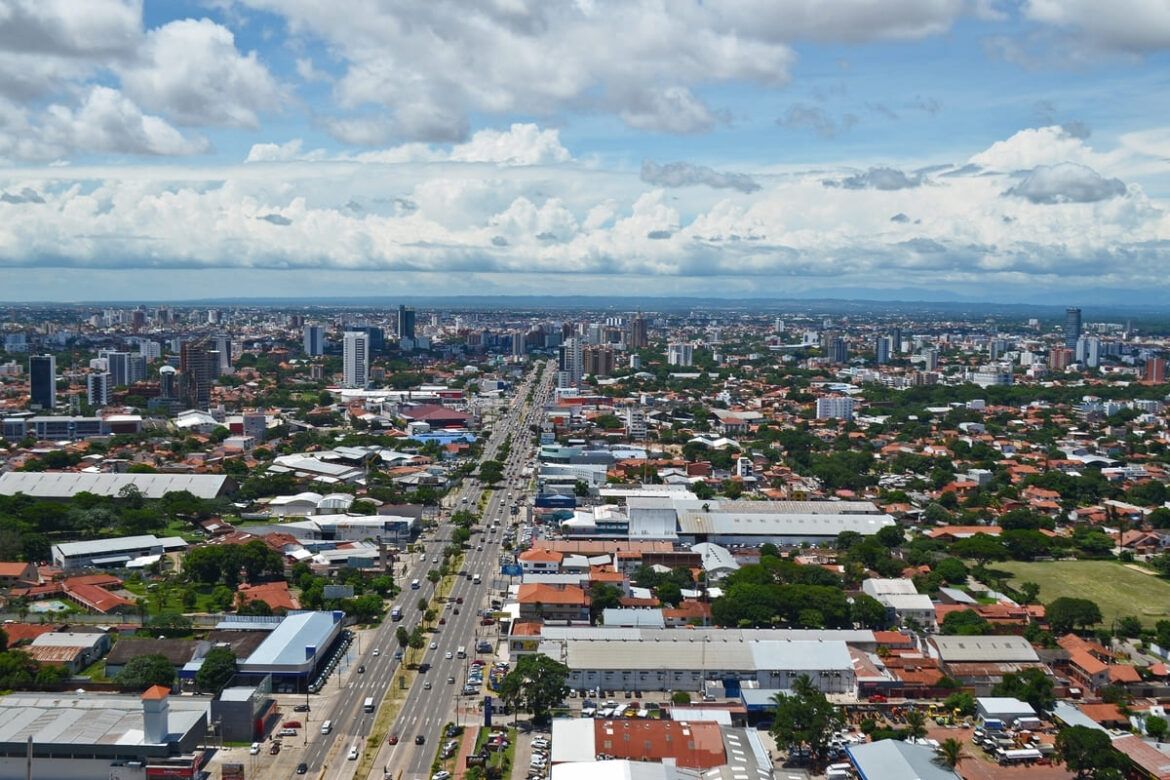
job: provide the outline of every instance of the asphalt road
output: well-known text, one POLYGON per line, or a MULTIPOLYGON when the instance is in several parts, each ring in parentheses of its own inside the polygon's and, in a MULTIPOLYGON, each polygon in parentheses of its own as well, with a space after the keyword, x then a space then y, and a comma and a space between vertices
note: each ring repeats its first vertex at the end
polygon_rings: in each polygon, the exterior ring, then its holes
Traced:
MULTIPOLYGON (((491 584, 499 578, 502 533, 515 518, 510 513, 511 503, 523 503, 525 483, 522 472, 533 451, 529 425, 538 423, 556 375, 555 367, 547 365, 531 406, 526 403, 532 374, 517 388, 507 412, 494 422, 491 437, 485 446, 485 459, 494 455, 508 434, 512 437, 511 452, 505 464, 505 479, 488 500, 480 525, 484 530, 472 538, 461 569, 471 575, 482 574, 482 584, 475 584, 467 577, 458 578, 446 604, 436 605, 447 623, 428 635, 428 644, 422 662, 432 664, 428 672, 418 675, 399 715, 389 732, 399 734, 400 745, 386 745, 387 734, 379 734, 380 751, 369 777, 380 778, 388 767, 392 778, 410 780, 429 777, 430 764, 441 739, 444 724, 455 719, 455 709, 480 634, 489 634, 495 644, 495 627, 480 626, 481 611, 489 606, 491 584), (501 528, 492 534, 486 531, 494 520, 500 520, 501 528), (459 646, 466 647, 467 659, 456 658, 459 646), (425 745, 415 745, 416 735, 425 737, 425 745), (454 603, 459 596, 465 600, 461 606, 454 603)), ((355 663, 365 667, 365 674, 351 673, 329 711, 312 713, 310 744, 304 755, 310 775, 335 780, 352 779, 359 762, 346 759, 352 745, 363 751, 377 714, 364 712, 364 699, 372 697, 377 707, 385 696, 398 661, 393 659, 397 644, 394 635, 399 624, 410 630, 422 620, 416 603, 421 596, 430 599, 435 591, 424 575, 437 566, 433 561, 450 541, 451 525, 442 525, 424 542, 427 548, 425 562, 417 553, 407 557, 408 574, 395 576, 403 589, 395 603, 403 608, 402 622, 385 621, 374 633, 363 638, 355 663), (320 725, 326 719, 333 720, 332 734, 320 735, 320 725), (409 581, 418 578, 421 583, 420 591, 410 590, 409 581)), ((477 481, 468 480, 457 494, 452 510, 465 506, 475 509, 483 488, 477 481)), ((481 697, 461 697, 468 706, 481 697)))

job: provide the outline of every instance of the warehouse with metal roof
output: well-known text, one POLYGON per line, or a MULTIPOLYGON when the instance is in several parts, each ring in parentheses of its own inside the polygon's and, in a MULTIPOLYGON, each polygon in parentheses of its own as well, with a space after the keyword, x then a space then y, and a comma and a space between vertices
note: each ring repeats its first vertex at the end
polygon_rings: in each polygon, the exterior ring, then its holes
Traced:
POLYGON ((0 475, 0 495, 9 496, 19 494, 45 499, 69 499, 82 492, 105 496, 117 497, 127 486, 134 486, 146 499, 158 499, 170 492, 188 491, 200 499, 211 499, 229 495, 237 488, 231 477, 220 475, 151 474, 52 472, 7 472, 0 475))
POLYGON ((132 560, 145 556, 161 555, 168 552, 178 552, 186 550, 188 543, 180 537, 159 537, 150 534, 144 535, 98 539, 87 541, 53 544, 51 550, 53 564, 64 571, 91 568, 123 568, 132 560))

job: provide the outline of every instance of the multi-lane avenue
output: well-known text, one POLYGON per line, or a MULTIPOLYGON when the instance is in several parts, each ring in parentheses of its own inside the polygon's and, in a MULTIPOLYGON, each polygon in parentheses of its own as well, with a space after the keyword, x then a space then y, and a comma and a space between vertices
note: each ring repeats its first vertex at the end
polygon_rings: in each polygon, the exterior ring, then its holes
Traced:
MULTIPOLYGON (((461 697, 468 667, 480 637, 494 638, 495 627, 481 625, 483 612, 490 604, 492 583, 499 579, 504 532, 515 520, 510 507, 523 502, 525 483, 522 471, 532 455, 532 436, 529 426, 540 422, 541 411, 549 397, 555 372, 547 366, 538 383, 532 372, 516 389, 508 407, 493 424, 492 433, 483 450, 484 460, 494 458, 507 438, 512 443, 504 463, 505 479, 493 490, 482 510, 481 530, 468 544, 458 576, 445 603, 433 604, 445 622, 429 634, 421 662, 430 668, 417 676, 389 733, 379 735, 380 754, 374 760, 370 778, 380 779, 385 772, 403 780, 426 778, 444 725, 454 720, 457 701, 471 706, 478 697, 461 697), (387 745, 388 734, 400 736, 399 745, 387 745), (460 648, 466 648, 467 658, 458 658, 460 648), (424 744, 415 744, 420 735, 424 744)), ((363 711, 367 697, 380 706, 397 666, 395 632, 400 624, 410 630, 423 619, 416 602, 434 597, 434 587, 426 579, 426 572, 437 567, 443 548, 449 544, 452 526, 441 520, 438 529, 422 540, 426 552, 406 555, 407 572, 395 578, 403 589, 395 601, 404 614, 401 623, 387 619, 375 632, 366 632, 353 664, 364 666, 364 674, 351 673, 346 684, 325 713, 313 713, 314 728, 304 759, 312 776, 336 780, 353 779, 360 761, 347 759, 352 747, 363 753, 377 714, 363 711), (334 726, 329 734, 320 734, 319 725, 328 718, 334 726), (418 578, 421 589, 411 590, 410 582, 418 578)), ((451 509, 476 508, 485 487, 475 480, 468 480, 449 500, 451 509)))

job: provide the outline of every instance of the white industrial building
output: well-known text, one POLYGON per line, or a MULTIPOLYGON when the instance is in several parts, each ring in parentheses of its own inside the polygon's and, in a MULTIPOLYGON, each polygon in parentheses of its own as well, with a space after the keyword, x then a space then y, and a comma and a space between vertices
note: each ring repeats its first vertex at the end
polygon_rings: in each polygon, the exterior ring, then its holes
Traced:
POLYGON ((134 486, 146 499, 158 499, 170 492, 188 491, 198 498, 211 499, 226 495, 236 488, 230 477, 219 475, 152 474, 66 472, 7 472, 0 475, 0 495, 10 496, 20 493, 33 498, 50 499, 69 499, 82 492, 105 496, 117 497, 127 486, 134 486))
POLYGON ((51 549, 53 564, 64 571, 86 568, 122 568, 133 560, 141 557, 159 555, 169 552, 180 552, 187 549, 187 542, 180 537, 168 537, 160 538, 153 535, 134 536, 99 539, 88 541, 53 544, 51 549))

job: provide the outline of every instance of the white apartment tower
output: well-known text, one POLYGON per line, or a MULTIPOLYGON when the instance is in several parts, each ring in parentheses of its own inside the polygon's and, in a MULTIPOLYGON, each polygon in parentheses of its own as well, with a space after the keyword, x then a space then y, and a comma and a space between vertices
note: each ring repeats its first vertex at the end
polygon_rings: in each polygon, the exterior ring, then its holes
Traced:
POLYGON ((365 388, 369 380, 369 335, 364 332, 348 331, 344 333, 343 353, 344 386, 352 388, 365 388))

